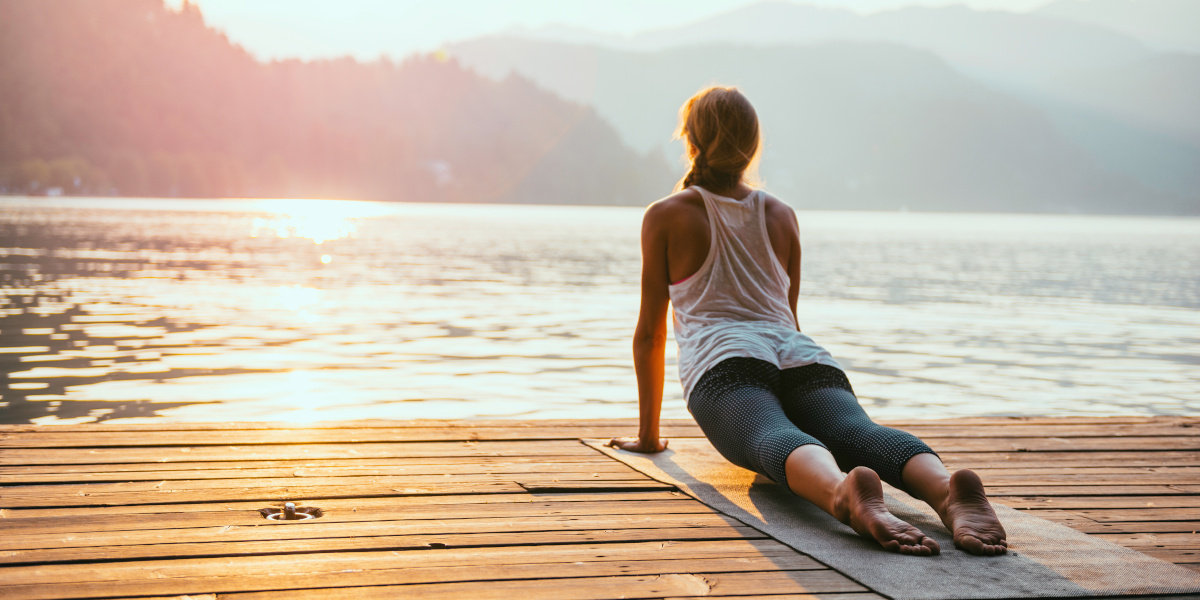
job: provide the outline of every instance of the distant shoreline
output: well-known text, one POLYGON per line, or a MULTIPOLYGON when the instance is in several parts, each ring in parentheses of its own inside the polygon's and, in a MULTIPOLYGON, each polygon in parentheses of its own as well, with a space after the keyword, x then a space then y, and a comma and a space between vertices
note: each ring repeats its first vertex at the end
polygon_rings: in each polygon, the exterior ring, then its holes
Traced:
MULTIPOLYGON (((86 205, 95 202, 110 202, 109 208, 123 208, 119 205, 125 202, 136 203, 131 209, 155 209, 154 202, 179 203, 221 203, 212 205, 213 210, 237 209, 229 203, 267 203, 296 202, 309 203, 340 202, 379 205, 477 206, 623 208, 644 208, 649 205, 625 204, 531 202, 486 202, 379 200, 313 198, 279 198, 259 197, 237 198, 203 198, 124 196, 39 196, 0 194, 0 206, 21 204, 36 205, 60 204, 65 207, 86 205)), ((1107 212, 1062 210, 1028 211, 962 210, 955 211, 914 209, 906 207, 891 210, 874 208, 808 208, 790 203, 796 211, 830 213, 883 213, 935 215, 1000 215, 1061 216, 1134 217, 1200 220, 1200 212, 1193 214, 1154 213, 1144 212, 1107 212)))

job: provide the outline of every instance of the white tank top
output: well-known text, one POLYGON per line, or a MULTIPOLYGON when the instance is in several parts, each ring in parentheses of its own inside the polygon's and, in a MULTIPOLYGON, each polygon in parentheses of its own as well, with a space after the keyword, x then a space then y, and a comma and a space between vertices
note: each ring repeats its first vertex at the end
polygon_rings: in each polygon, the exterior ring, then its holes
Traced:
POLYGON ((798 330, 788 302, 790 278, 771 247, 766 227, 764 192, 755 191, 741 201, 714 194, 698 186, 691 186, 702 196, 710 225, 711 241, 706 260, 696 273, 668 288, 673 310, 674 333, 679 349, 679 371, 686 398, 704 373, 727 358, 746 357, 764 360, 784 369, 816 363, 841 368, 830 354, 798 330))

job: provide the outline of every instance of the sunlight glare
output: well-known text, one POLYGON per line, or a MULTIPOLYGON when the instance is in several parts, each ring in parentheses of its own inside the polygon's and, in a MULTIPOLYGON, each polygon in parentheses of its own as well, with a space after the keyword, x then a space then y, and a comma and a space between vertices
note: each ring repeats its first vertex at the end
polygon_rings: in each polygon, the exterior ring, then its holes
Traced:
POLYGON ((282 239, 294 237, 309 239, 319 246, 325 242, 351 236, 357 231, 356 219, 381 216, 394 213, 396 209, 384 203, 332 200, 290 199, 271 199, 254 202, 254 207, 272 215, 267 217, 255 217, 250 237, 272 234, 282 239))
POLYGON ((277 301, 279 306, 286 309, 294 311, 300 311, 319 302, 321 298, 320 290, 304 287, 296 284, 291 286, 280 286, 278 289, 278 296, 277 301))

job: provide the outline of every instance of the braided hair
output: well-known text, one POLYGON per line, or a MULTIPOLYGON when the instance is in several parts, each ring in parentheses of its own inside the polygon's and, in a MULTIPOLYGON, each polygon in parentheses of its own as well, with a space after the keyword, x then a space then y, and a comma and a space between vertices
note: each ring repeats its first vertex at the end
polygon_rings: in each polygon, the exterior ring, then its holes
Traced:
POLYGON ((699 92, 688 100, 680 110, 676 137, 685 140, 690 167, 686 175, 677 185, 677 189, 684 189, 697 184, 707 189, 729 190, 745 179, 748 171, 752 172, 759 153, 760 143, 758 119, 753 106, 736 87, 709 87, 699 92))

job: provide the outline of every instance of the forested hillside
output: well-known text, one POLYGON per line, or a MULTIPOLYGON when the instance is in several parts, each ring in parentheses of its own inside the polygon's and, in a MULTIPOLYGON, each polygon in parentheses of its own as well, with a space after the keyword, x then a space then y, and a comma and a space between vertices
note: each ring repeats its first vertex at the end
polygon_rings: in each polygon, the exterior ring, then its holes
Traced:
POLYGON ((363 64, 349 59, 306 63, 297 61, 262 63, 206 25, 194 5, 172 12, 159 0, 0 0, 0 188, 8 193, 43 193, 57 187, 68 193, 201 197, 298 197, 434 201, 500 201, 642 205, 669 190, 673 175, 660 153, 648 158, 632 151, 591 108, 563 100, 516 76, 493 82, 437 55, 363 64))

